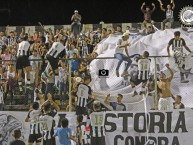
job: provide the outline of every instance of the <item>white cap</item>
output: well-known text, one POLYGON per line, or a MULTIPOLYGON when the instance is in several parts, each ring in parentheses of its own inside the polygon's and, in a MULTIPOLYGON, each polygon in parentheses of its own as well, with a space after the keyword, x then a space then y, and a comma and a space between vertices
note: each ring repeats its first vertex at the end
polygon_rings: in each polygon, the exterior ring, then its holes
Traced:
POLYGON ((78 10, 74 10, 74 13, 78 13, 78 10))

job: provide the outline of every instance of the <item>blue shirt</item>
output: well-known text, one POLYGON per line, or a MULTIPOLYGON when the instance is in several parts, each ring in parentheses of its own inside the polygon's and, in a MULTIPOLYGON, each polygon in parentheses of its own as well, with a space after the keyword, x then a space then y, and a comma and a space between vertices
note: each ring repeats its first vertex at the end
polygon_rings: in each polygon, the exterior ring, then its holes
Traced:
POLYGON ((80 65, 81 62, 78 60, 72 60, 71 64, 72 68, 71 66, 71 72, 78 71, 78 69, 80 65))
POLYGON ((67 51, 67 53, 70 59, 71 57, 72 59, 72 54, 75 53, 76 53, 78 57, 78 50, 76 49, 71 50, 67 51))
POLYGON ((71 129, 69 128, 57 128, 55 135, 58 136, 59 140, 59 145, 71 145, 71 139, 70 141, 69 137, 71 134, 71 129))
POLYGON ((126 111, 126 106, 122 103, 118 104, 117 102, 111 102, 110 105, 111 106, 113 107, 113 110, 120 111, 126 111))

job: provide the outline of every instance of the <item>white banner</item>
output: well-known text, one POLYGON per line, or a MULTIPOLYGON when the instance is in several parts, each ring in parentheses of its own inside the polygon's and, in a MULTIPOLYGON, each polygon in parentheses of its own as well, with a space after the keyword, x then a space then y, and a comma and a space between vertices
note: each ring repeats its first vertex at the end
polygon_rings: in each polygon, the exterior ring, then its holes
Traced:
MULTIPOLYGON (((192 145, 193 140, 192 136, 193 132, 193 110, 189 109, 184 110, 164 111, 150 111, 146 116, 144 112, 107 112, 106 115, 105 126, 106 124, 106 145, 144 145, 147 141, 147 137, 149 137, 150 143, 147 145, 192 145)), ((27 143, 29 132, 29 123, 25 123, 25 117, 27 116, 27 112, 16 112, 12 111, 8 112, 6 111, 4 112, 0 112, 0 145, 8 145, 11 140, 13 140, 12 134, 14 129, 21 128, 22 132, 22 139, 27 143)), ((75 132, 76 123, 76 119, 75 113, 70 113, 60 112, 55 118, 57 123, 64 117, 69 118, 69 127, 75 132)))
POLYGON ((184 110, 178 110, 162 112, 158 111, 150 111, 147 118, 144 112, 108 112, 106 118, 106 123, 105 121, 107 133, 106 138, 107 145, 145 145, 147 136, 148 136, 152 143, 148 144, 157 145, 192 145, 193 140, 192 136, 193 132, 193 126, 191 122, 193 121, 193 110, 189 109, 184 110))

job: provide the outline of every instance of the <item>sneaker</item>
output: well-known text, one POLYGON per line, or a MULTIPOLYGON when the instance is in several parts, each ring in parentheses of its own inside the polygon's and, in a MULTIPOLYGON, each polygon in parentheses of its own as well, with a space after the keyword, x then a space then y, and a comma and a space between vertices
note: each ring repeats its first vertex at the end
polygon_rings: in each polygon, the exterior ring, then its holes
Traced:
POLYGON ((116 70, 116 76, 119 77, 119 72, 120 71, 116 70))
POLYGON ((30 86, 26 86, 26 88, 32 91, 33 89, 34 88, 30 86))
POLYGON ((188 83, 190 81, 188 80, 181 80, 181 83, 188 83))
POLYGON ((121 76, 121 77, 125 77, 129 76, 128 72, 126 70, 121 76))
POLYGON ((131 96, 134 97, 139 94, 135 91, 133 95, 131 96))
POLYGON ((22 92, 23 92, 23 87, 21 86, 19 86, 19 91, 22 92))

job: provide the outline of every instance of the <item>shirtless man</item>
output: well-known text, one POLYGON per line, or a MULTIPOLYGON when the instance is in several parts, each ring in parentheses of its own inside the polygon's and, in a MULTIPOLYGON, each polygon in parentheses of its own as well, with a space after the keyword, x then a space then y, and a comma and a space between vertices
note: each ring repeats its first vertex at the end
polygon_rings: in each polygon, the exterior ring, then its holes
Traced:
POLYGON ((166 75, 162 72, 161 71, 160 77, 160 81, 157 81, 158 88, 160 91, 160 97, 158 105, 158 109, 161 110, 168 110, 173 109, 173 105, 172 101, 173 102, 172 98, 170 86, 171 86, 171 81, 173 78, 173 76, 174 74, 169 66, 169 64, 164 65, 167 67, 170 72, 171 76, 170 74, 170 77, 166 78, 166 75))

